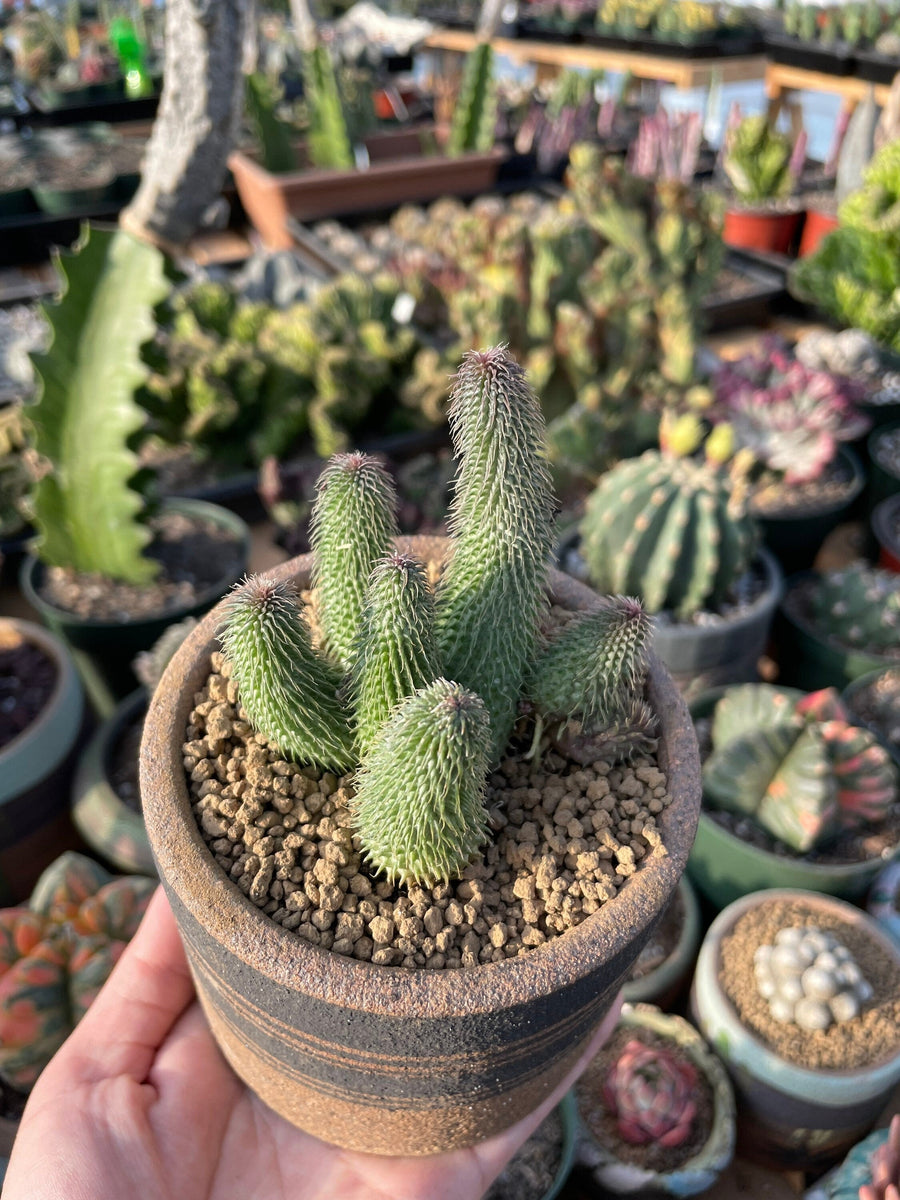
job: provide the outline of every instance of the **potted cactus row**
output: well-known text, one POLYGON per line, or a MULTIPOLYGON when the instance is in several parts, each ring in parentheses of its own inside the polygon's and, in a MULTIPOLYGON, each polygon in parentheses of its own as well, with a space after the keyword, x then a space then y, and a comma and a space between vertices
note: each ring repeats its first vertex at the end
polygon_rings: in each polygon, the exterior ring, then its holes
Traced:
POLYGON ((548 568, 552 507, 540 407, 519 366, 501 348, 468 353, 457 377, 449 418, 459 463, 449 539, 397 539, 393 496, 385 471, 364 454, 337 455, 320 478, 312 528, 313 553, 241 587, 194 631, 173 658, 150 704, 141 752, 141 789, 151 846, 184 938, 203 1006, 227 1059, 267 1103, 297 1124, 340 1144, 382 1153, 428 1153, 481 1140, 512 1123, 549 1092, 604 1014, 677 884, 695 828, 699 802, 695 748, 681 700, 647 645, 651 625, 639 604, 625 597, 605 600, 548 568))

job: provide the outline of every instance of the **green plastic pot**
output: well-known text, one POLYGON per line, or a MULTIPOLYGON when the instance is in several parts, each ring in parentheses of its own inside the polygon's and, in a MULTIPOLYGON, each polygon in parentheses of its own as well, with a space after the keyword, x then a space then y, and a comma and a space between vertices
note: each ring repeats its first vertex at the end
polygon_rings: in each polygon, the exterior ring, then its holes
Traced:
POLYGON ((24 559, 20 574, 20 585, 28 601, 39 613, 43 621, 71 646, 88 654, 100 670, 108 685, 118 698, 123 698, 135 689, 138 682, 131 669, 131 661, 138 652, 149 649, 167 627, 190 616, 200 616, 211 608, 246 572, 250 549, 250 533, 246 524, 230 510, 203 501, 180 498, 164 502, 164 509, 207 519, 232 532, 240 539, 242 550, 237 569, 224 575, 198 596, 195 603, 169 610, 163 615, 126 622, 83 619, 48 602, 40 592, 44 565, 31 554, 24 559))
POLYGON ((860 693, 884 674, 900 672, 900 661, 891 667, 883 667, 859 677, 851 682, 844 690, 841 698, 855 719, 862 726, 869 729, 880 741, 900 767, 900 747, 889 741, 877 727, 869 724, 856 716, 855 700, 860 693))
POLYGON ((112 179, 105 183, 79 188, 59 188, 35 183, 32 188, 33 195, 41 211, 48 215, 57 216, 65 216, 71 213, 87 212, 105 204, 114 199, 116 192, 116 178, 112 179))
POLYGON ((871 509, 882 501, 900 492, 900 475, 879 464, 876 457, 877 442, 886 434, 900 430, 900 422, 896 422, 882 424, 873 430, 868 437, 867 444, 870 464, 869 474, 868 501, 871 509))
MULTIPOLYGON (((687 869, 692 881, 719 912, 743 896, 765 889, 780 887, 796 888, 848 899, 857 899, 863 896, 886 863, 900 852, 899 845, 887 859, 881 857, 859 863, 837 864, 814 862, 786 855, 779 855, 744 841, 713 820, 708 811, 701 811, 697 834, 689 857, 687 869)), ((711 689, 690 703, 689 707, 693 720, 709 716, 728 688, 711 689)), ((800 690, 784 688, 797 699, 803 694, 800 690)))
POLYGON ((0 906, 7 906, 27 899, 39 875, 62 851, 76 847, 77 839, 68 814, 68 791, 84 717, 83 693, 72 659, 60 640, 43 627, 29 622, 4 618, 0 622, 0 630, 19 634, 42 650, 56 665, 56 681, 49 700, 33 722, 0 750, 0 906))
POLYGON ((780 677, 787 684, 809 692, 832 686, 842 690, 853 680, 870 672, 897 664, 898 659, 845 647, 819 633, 812 623, 799 612, 791 611, 788 606, 791 597, 800 586, 817 577, 816 572, 799 572, 787 580, 784 599, 777 615, 774 627, 778 659, 781 671, 780 677))
POLYGON ((119 739, 127 728, 146 712, 148 694, 141 688, 121 702, 112 717, 102 723, 87 746, 79 762, 72 793, 72 819, 83 839, 94 852, 125 874, 155 875, 156 871, 142 816, 123 802, 110 783, 110 768, 119 739))
POLYGON ((664 1010, 674 1003, 685 989, 691 974, 701 940, 700 910, 696 894, 686 874, 679 881, 678 890, 684 913, 684 918, 678 940, 670 955, 654 970, 634 980, 629 979, 624 985, 623 994, 625 1001, 632 1004, 651 1003, 664 1010))

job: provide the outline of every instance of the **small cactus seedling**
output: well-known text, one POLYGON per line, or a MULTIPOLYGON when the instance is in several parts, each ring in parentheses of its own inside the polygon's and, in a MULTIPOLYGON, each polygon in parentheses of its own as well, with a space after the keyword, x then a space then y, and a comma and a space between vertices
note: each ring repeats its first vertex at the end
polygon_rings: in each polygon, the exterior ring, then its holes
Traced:
POLYGON ((12 1086, 25 1091, 33 1085, 42 1070, 88 1008, 137 928, 156 885, 156 880, 141 876, 114 877, 88 857, 70 851, 59 858, 40 877, 27 907, 0 910, 0 1076, 12 1086))
POLYGON ((894 573, 858 565, 846 569, 824 574, 817 581, 810 603, 810 615, 816 627, 842 645, 894 657, 900 656, 900 577, 894 573))
POLYGON ((449 681, 440 678, 403 702, 377 736, 359 776, 354 804, 356 825, 371 866, 393 881, 433 884, 456 877, 487 838, 488 815, 484 800, 485 780, 491 736, 489 716, 480 697, 449 681))
POLYGON ((652 1142, 663 1147, 672 1148, 682 1146, 692 1134, 697 1111, 695 1092, 698 1072, 691 1062, 663 1046, 651 1046, 633 1038, 626 1045, 610 1069, 603 1088, 603 1097, 608 1110, 616 1119, 618 1133, 622 1140, 632 1145, 646 1145, 652 1142))

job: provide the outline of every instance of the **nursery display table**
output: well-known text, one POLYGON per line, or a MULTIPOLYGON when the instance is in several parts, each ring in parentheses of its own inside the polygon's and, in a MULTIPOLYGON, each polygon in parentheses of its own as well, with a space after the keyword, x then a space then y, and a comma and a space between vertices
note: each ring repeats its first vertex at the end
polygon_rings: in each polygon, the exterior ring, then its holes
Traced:
MULTIPOLYGON (((631 73, 638 78, 668 82, 683 90, 709 87, 714 76, 724 83, 735 83, 763 79, 767 60, 762 56, 683 59, 650 54, 591 46, 512 39, 494 39, 492 43, 496 52, 518 62, 533 63, 538 67, 538 79, 550 76, 567 67, 581 67, 631 73)), ((428 50, 466 53, 477 44, 476 35, 468 30, 436 30, 424 43, 428 50)))
POLYGON ((891 86, 884 84, 874 84, 852 76, 840 76, 770 61, 766 66, 764 79, 769 105, 769 119, 774 122, 783 104, 790 102, 791 93, 804 90, 830 93, 840 95, 844 109, 851 110, 867 96, 869 89, 873 87, 876 101, 882 108, 887 101, 891 86))

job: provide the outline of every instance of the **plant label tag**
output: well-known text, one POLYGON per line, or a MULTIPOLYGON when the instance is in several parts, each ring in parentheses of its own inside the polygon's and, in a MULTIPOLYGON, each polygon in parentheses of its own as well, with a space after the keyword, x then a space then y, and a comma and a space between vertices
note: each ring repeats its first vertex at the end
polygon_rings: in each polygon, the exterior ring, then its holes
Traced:
POLYGON ((412 319, 416 305, 416 300, 409 292, 400 292, 396 298, 391 311, 392 318, 400 325, 408 325, 412 319))

